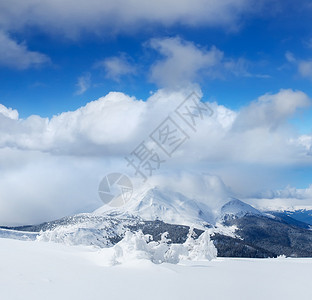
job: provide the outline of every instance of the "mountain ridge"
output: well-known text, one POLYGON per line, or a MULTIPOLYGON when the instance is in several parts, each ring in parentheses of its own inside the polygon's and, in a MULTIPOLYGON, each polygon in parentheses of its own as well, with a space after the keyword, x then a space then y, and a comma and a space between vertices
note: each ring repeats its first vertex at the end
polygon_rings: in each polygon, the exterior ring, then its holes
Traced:
POLYGON ((159 240, 163 233, 168 232, 168 238, 175 243, 182 243, 186 240, 189 230, 194 229, 198 236, 208 228, 212 234, 211 238, 218 250, 218 255, 222 257, 275 257, 279 255, 312 257, 312 231, 303 224, 287 216, 287 218, 260 211, 239 199, 231 198, 220 210, 219 218, 213 220, 211 212, 207 206, 185 196, 180 193, 154 187, 155 188, 139 191, 134 198, 122 207, 114 208, 104 205, 93 213, 86 213, 67 217, 54 221, 32 226, 4 227, 0 230, 0 237, 23 239, 37 239, 41 241, 50 241, 75 245, 90 245, 102 248, 112 246, 122 239, 127 231, 136 232, 140 230, 145 234, 149 235, 155 240, 159 240))

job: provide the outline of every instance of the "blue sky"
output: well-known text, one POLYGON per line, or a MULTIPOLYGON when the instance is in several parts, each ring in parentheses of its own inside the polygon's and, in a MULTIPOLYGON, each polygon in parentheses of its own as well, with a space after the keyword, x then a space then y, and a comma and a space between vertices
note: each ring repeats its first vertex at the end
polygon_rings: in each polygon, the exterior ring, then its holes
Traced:
POLYGON ((1 82, 0 89, 1 104, 18 109, 21 117, 37 114, 50 117, 54 114, 76 109, 90 101, 106 94, 110 91, 121 91, 142 99, 148 98, 149 92, 155 90, 159 87, 148 79, 149 69, 160 54, 145 45, 151 38, 178 37, 207 49, 213 45, 222 51, 227 58, 235 60, 241 59, 245 60, 244 71, 249 74, 226 75, 222 78, 213 79, 203 75, 197 79, 203 90, 206 99, 213 98, 220 103, 236 109, 267 92, 276 92, 283 87, 301 90, 311 96, 312 73, 301 77, 295 65, 286 60, 285 53, 290 52, 300 60, 311 60, 312 43, 311 8, 307 9, 307 1, 298 1, 295 5, 288 1, 276 1, 266 3, 257 11, 236 16, 237 21, 224 24, 197 24, 193 25, 174 23, 170 26, 155 22, 143 22, 130 31, 116 29, 115 33, 108 32, 105 24, 98 27, 96 33, 91 29, 81 30, 75 37, 67 36, 56 29, 49 31, 46 27, 50 25, 43 22, 29 26, 24 25, 17 29, 8 28, 4 31, 18 44, 25 43, 29 51, 36 51, 47 56, 51 62, 34 65, 30 65, 21 71, 18 66, 9 67, 0 63, 1 82), (94 66, 97 62, 113 56, 119 56, 122 52, 138 69, 135 74, 120 77, 118 81, 107 77, 104 69, 94 66), (80 95, 75 94, 78 77, 90 74, 90 87, 80 95))
POLYGON ((211 176, 207 185, 212 189, 226 189, 232 196, 261 198, 268 190, 306 200, 312 205, 312 108, 312 3, 307 0, 292 1, 270 0, 169 0, 148 1, 138 0, 66 0, 62 1, 42 0, 16 0, 0 2, 0 168, 3 176, 0 182, 0 203, 4 208, 0 213, 0 223, 27 223, 43 221, 98 207, 101 203, 97 194, 98 182, 109 172, 126 172, 124 157, 153 130, 159 122, 194 90, 210 105, 214 112, 213 116, 205 121, 190 143, 160 171, 181 178, 188 178, 183 172, 190 171, 211 176))

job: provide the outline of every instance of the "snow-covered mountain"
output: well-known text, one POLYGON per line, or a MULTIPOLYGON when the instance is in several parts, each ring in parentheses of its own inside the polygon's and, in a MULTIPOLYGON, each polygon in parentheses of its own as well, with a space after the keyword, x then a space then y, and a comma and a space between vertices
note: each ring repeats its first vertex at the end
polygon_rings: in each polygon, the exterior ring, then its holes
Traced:
POLYGON ((227 217, 233 217, 237 218, 242 217, 246 215, 262 215, 262 213, 261 212, 250 205, 237 199, 233 198, 233 199, 224 205, 223 206, 222 205, 220 218, 223 219, 227 217))
POLYGON ((249 205, 237 199, 232 199, 221 208, 219 216, 216 220, 209 207, 180 193, 157 187, 142 190, 135 193, 130 201, 123 206, 116 208, 105 205, 93 213, 80 214, 37 225, 6 228, 0 228, 0 237, 28 240, 36 239, 40 241, 49 241, 72 245, 91 245, 101 248, 112 247, 121 241, 129 231, 133 233, 141 232, 150 236, 155 241, 160 241, 165 233, 168 238, 172 243, 179 244, 185 243, 189 235, 190 227, 194 227, 194 233, 198 238, 207 228, 212 235, 211 239, 218 250, 218 256, 225 257, 274 257, 281 255, 307 257, 312 257, 312 233, 309 224, 295 220, 290 216, 279 215, 260 211, 249 205))
POLYGON ((199 227, 214 223, 214 217, 209 208, 204 204, 189 198, 179 193, 157 187, 152 188, 139 191, 132 197, 132 199, 122 206, 117 208, 113 208, 108 205, 103 206, 94 212, 97 215, 111 215, 124 217, 127 216, 138 216, 143 219, 151 221, 160 220, 167 223, 192 226, 196 225, 199 227))

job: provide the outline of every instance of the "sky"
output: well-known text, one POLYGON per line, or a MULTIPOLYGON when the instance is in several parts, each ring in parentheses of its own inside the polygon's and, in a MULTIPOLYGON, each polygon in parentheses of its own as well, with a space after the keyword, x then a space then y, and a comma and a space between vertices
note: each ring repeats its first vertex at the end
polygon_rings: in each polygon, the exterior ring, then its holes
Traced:
MULTIPOLYGON (((187 0, 153 1, 131 0, 125 1, 93 0, 88 1, 14 0, 0 2, 0 198, 0 224, 20 224, 40 222, 83 211, 91 211, 102 204, 96 192, 101 178, 109 172, 122 172, 133 175, 124 158, 143 141, 148 141, 150 133, 194 91, 213 113, 202 120, 196 132, 188 131, 189 140, 162 165, 150 182, 159 176, 170 177, 182 182, 195 182, 205 174, 208 194, 222 189, 232 196, 243 198, 291 198, 312 205, 312 171, 311 167, 312 125, 312 28, 311 23, 312 5, 310 1, 252 0, 187 0)), ((193 196, 197 185, 190 183, 189 194, 193 196)))

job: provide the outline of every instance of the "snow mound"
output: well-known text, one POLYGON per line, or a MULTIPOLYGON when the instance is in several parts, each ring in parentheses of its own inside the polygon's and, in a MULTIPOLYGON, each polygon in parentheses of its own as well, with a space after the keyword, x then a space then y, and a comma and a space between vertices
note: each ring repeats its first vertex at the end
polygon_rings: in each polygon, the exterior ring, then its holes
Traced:
POLYGON ((260 215, 262 215, 262 213, 250 205, 247 204, 237 199, 232 199, 232 200, 225 204, 221 209, 221 219, 223 219, 228 216, 233 217, 242 217, 249 214, 260 215))
POLYGON ((121 207, 117 208, 113 208, 108 205, 103 206, 94 212, 94 213, 99 215, 108 214, 124 216, 125 215, 129 215, 138 216, 143 219, 152 221, 159 220, 172 224, 191 226, 195 224, 201 226, 201 227, 214 222, 214 217, 209 208, 204 204, 188 198, 180 193, 174 192, 167 190, 163 190, 158 187, 154 187, 154 188, 137 192, 132 198, 131 200, 121 207))
POLYGON ((124 263, 135 260, 149 260, 156 264, 167 263, 177 264, 181 261, 186 260, 198 261, 205 260, 211 260, 217 257, 217 250, 210 238, 210 233, 208 230, 201 234, 198 239, 194 239, 194 234, 192 228, 187 239, 184 244, 170 244, 170 240, 168 239, 166 233, 162 234, 161 240, 156 242, 151 240, 151 236, 145 235, 140 231, 133 233, 129 231, 127 232, 122 240, 110 249, 103 249, 106 258, 110 265, 114 265, 124 263))

